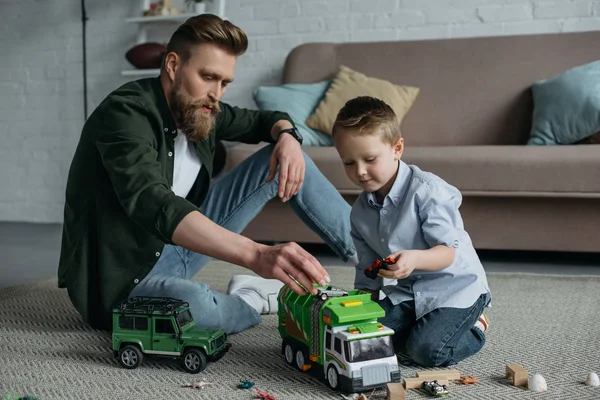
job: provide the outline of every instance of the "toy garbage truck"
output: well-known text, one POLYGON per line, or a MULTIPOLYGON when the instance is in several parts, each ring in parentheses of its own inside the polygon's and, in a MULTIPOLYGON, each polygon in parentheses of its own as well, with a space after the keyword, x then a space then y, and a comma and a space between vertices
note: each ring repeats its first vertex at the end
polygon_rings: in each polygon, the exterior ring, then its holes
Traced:
POLYGON ((372 299, 369 293, 357 290, 346 291, 332 286, 318 287, 320 293, 314 296, 309 294, 299 295, 284 285, 280 291, 278 297, 278 330, 282 339, 282 353, 287 363, 302 371, 309 371, 325 379, 329 386, 335 390, 350 392, 357 392, 384 386, 390 382, 399 382, 401 377, 392 342, 393 330, 379 323, 377 319, 385 315, 384 310, 372 299))

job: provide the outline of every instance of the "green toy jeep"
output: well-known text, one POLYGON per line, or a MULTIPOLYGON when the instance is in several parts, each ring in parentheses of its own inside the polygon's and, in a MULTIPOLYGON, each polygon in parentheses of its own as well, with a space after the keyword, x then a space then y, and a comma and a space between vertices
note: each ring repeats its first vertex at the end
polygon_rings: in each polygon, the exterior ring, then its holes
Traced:
POLYGON ((142 364, 144 355, 155 355, 179 358, 184 369, 191 373, 199 373, 205 369, 208 361, 215 361, 221 358, 229 349, 231 344, 227 342, 227 335, 224 330, 202 329, 196 327, 191 314, 188 303, 177 299, 158 297, 134 297, 123 301, 113 309, 113 321, 112 348, 115 356, 123 367, 130 369, 136 368, 142 364))

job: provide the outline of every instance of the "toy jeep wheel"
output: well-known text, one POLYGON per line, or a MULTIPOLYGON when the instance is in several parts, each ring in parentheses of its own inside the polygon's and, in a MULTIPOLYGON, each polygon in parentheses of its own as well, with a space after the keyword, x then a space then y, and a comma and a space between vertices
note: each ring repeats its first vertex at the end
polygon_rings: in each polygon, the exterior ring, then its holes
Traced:
POLYGON ((327 371, 327 382, 330 387, 335 390, 337 390, 339 386, 339 377, 337 371, 334 366, 329 366, 328 370, 327 371))
POLYGON ((143 354, 138 346, 129 344, 124 346, 119 350, 118 357, 119 363, 124 367, 128 369, 134 369, 141 365, 143 361, 143 354))
POLYGON ((206 368, 207 364, 207 359, 204 353, 198 349, 192 348, 186 350, 182 358, 182 365, 185 370, 190 373, 198 373, 202 371, 206 368))

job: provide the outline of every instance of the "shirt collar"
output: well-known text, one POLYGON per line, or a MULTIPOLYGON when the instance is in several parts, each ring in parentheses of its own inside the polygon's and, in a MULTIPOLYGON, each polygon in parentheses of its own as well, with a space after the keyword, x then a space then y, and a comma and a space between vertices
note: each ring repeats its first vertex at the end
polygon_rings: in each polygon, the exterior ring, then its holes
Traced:
POLYGON ((152 88, 163 123, 163 130, 166 135, 174 139, 177 135, 177 128, 169 107, 167 102, 164 90, 160 81, 160 76, 152 79, 152 88))
MULTIPOLYGON (((395 180, 386 198, 389 198, 396 208, 404 196, 409 184, 410 177, 412 173, 409 167, 401 160, 399 160, 398 167, 398 172, 395 180)), ((370 205, 375 207, 379 206, 376 200, 374 193, 370 192, 366 194, 370 205)), ((385 205, 385 198, 384 203, 385 205)))

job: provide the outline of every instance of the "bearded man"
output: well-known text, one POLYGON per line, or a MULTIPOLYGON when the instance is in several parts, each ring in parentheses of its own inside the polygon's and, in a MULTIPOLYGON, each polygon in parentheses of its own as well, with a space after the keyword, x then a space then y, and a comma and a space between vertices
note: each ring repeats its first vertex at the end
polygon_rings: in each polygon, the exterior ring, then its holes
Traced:
POLYGON ((191 17, 176 30, 169 42, 159 77, 142 79, 125 84, 108 95, 86 121, 68 174, 61 252, 58 271, 58 286, 66 289, 75 308, 90 325, 99 329, 111 330, 111 309, 121 301, 134 296, 174 297, 188 302, 195 321, 200 327, 224 329, 229 333, 239 332, 260 322, 260 314, 277 312, 277 293, 284 284, 299 294, 305 293, 302 287, 314 290, 313 283, 325 284, 329 279, 327 273, 314 257, 294 242, 267 247, 239 234, 272 198, 278 197, 285 202, 345 261, 356 261, 349 223, 350 207, 301 149, 301 137, 287 113, 237 108, 220 101, 228 86, 233 82, 236 59, 247 50, 248 38, 240 28, 213 15, 191 17), (211 181, 215 144, 219 140, 238 141, 246 143, 271 142, 216 181, 211 181), (211 291, 210 283, 190 280, 212 257, 248 268, 260 276, 240 275, 233 278, 226 293, 211 291))

